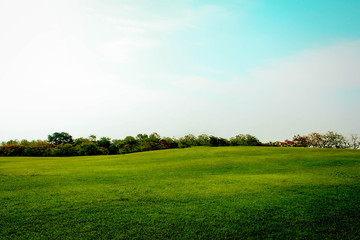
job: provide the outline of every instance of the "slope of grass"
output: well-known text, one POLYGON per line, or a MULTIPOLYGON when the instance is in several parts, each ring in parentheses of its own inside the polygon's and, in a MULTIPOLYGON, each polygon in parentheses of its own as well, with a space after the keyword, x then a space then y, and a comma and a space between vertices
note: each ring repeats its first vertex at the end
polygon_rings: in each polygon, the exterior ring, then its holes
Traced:
POLYGON ((0 238, 15 239, 183 239, 360 239, 360 151, 350 150, 248 147, 195 147, 197 148, 169 150, 111 156, 54 158, 0 157, 0 238))

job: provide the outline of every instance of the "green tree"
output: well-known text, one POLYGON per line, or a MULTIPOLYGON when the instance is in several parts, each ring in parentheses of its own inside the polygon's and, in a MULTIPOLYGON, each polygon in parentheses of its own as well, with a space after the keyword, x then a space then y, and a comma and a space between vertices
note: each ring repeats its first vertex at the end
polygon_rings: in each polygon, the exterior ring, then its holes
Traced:
POLYGON ((136 137, 137 140, 140 141, 144 141, 150 137, 146 134, 138 134, 136 137))
POLYGON ((184 148, 188 147, 195 146, 197 145, 197 141, 195 136, 191 134, 186 134, 188 135, 183 136, 185 137, 179 138, 179 146, 180 148, 184 148))
POLYGON ((16 144, 14 145, 19 145, 19 141, 17 140, 10 140, 6 142, 6 145, 11 145, 16 144))
POLYGON ((177 140, 169 137, 164 137, 166 138, 161 139, 166 142, 167 146, 170 148, 178 148, 178 142, 176 141, 177 140))
POLYGON ((245 134, 239 134, 234 137, 230 138, 230 145, 233 146, 260 146, 261 144, 261 143, 256 137, 249 134, 243 135, 245 134))
POLYGON ((56 132, 51 135, 48 135, 48 142, 55 145, 70 143, 72 143, 74 142, 72 136, 69 134, 65 132, 60 132, 62 133, 56 132))
POLYGON ((229 146, 230 144, 228 140, 224 138, 212 136, 210 136, 210 145, 211 147, 224 146, 229 146))
POLYGON ((263 144, 256 138, 256 137, 249 134, 247 134, 245 135, 246 139, 246 142, 247 146, 259 146, 263 144))
POLYGON ((90 142, 90 140, 86 138, 81 137, 76 139, 75 138, 74 144, 76 145, 80 145, 85 142, 90 142))
POLYGON ((117 147, 119 149, 119 153, 128 153, 135 152, 139 151, 138 146, 137 147, 138 141, 132 136, 127 136, 122 141, 118 142, 117 147))
POLYGON ((31 144, 28 140, 24 139, 22 141, 21 139, 20 145, 23 146, 29 146, 31 144))
POLYGON ((97 139, 96 135, 92 134, 89 136, 89 140, 92 142, 96 142, 96 137, 97 139))
POLYGON ((107 137, 104 137, 100 138, 97 142, 97 144, 101 147, 105 147, 103 148, 109 149, 109 148, 111 144, 111 139, 107 137))
POLYGON ((150 133, 149 140, 155 142, 159 142, 161 138, 161 136, 157 133, 155 132, 151 134, 150 133))
POLYGON ((198 136, 196 140, 197 144, 200 146, 210 146, 210 138, 209 136, 205 134, 202 134, 198 136))
POLYGON ((243 134, 239 134, 234 137, 231 137, 230 140, 230 145, 233 146, 244 146, 248 145, 246 143, 246 136, 243 134))

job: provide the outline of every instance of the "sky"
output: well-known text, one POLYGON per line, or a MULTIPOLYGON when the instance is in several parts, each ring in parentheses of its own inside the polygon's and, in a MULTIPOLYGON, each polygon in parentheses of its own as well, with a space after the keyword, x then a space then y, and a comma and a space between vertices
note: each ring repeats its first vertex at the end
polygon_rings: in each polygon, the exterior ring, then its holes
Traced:
POLYGON ((143 133, 149 134, 155 132, 163 136, 178 138, 187 134, 205 134, 228 138, 240 134, 251 134, 263 142, 290 139, 297 134, 305 135, 314 132, 324 133, 333 131, 346 135, 360 133, 360 0, 229 0, 225 1, 205 0, 31 0, 0 0, 0 141, 15 139, 45 139, 54 132, 68 132, 75 138, 88 136, 92 134, 118 139, 143 133))

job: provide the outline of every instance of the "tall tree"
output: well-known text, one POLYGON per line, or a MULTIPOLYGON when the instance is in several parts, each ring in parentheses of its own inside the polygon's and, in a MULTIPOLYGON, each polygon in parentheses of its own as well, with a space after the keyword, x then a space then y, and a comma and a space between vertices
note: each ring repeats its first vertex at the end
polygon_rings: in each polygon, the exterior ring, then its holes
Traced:
POLYGON ((51 135, 48 135, 48 142, 55 145, 70 143, 73 143, 73 139, 71 135, 65 132, 60 132, 62 133, 56 132, 51 135))

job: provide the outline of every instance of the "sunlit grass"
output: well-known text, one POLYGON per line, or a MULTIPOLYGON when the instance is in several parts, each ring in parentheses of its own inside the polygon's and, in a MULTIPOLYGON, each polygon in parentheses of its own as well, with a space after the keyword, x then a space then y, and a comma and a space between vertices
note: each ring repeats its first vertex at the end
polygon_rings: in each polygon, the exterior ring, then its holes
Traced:
POLYGON ((127 239, 140 238, 161 239, 165 238, 182 239, 207 238, 216 239, 232 238, 317 239, 357 239, 360 232, 360 151, 348 150, 246 147, 224 147, 220 148, 198 147, 197 148, 168 150, 112 156, 57 158, 38 158, 14 157, 0 158, 0 238, 18 239, 41 238, 82 238, 86 239, 113 238, 127 239))

